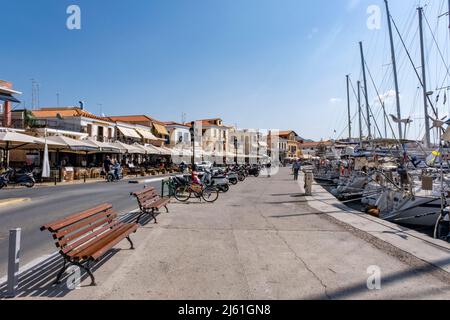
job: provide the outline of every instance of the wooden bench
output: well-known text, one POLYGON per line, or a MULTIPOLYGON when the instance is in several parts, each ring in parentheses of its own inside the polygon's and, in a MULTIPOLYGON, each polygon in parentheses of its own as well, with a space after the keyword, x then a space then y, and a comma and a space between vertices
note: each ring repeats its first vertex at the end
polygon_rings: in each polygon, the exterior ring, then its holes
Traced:
POLYGON ((89 267, 90 262, 97 261, 122 240, 127 239, 131 245, 131 249, 135 248, 129 236, 136 231, 139 225, 136 223, 125 223, 121 222, 117 219, 117 215, 110 204, 103 204, 91 209, 64 218, 41 227, 41 231, 47 230, 52 233, 53 237, 56 241, 56 245, 64 259, 63 267, 57 276, 56 283, 58 285, 65 271, 69 265, 74 265, 86 270, 92 281, 91 286, 96 286, 95 279, 89 267))
POLYGON ((139 223, 142 216, 146 214, 151 215, 156 224, 157 220, 155 214, 155 213, 159 212, 160 209, 164 207, 169 214, 169 211, 167 206, 170 202, 170 198, 161 198, 156 192, 155 188, 145 188, 139 191, 131 193, 132 196, 136 197, 139 207, 140 211, 140 215, 138 216, 137 223, 139 223))

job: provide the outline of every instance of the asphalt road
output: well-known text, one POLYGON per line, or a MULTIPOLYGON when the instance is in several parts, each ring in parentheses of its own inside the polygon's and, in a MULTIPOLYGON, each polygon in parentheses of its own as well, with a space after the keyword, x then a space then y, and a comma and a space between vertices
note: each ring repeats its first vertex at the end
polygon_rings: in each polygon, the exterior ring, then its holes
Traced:
MULTIPOLYGON (((97 183, 82 185, 71 185, 55 187, 37 187, 33 189, 16 189, 0 190, 0 200, 15 198, 29 198, 30 201, 0 207, 0 278, 7 273, 8 249, 8 238, 9 230, 15 228, 22 228, 21 251, 21 266, 43 255, 56 251, 53 240, 48 232, 42 232, 38 229, 47 223, 74 213, 88 209, 98 204, 111 203, 119 214, 126 213, 137 209, 137 202, 129 193, 144 187, 142 179, 140 184, 131 184, 127 181, 116 183, 97 183)), ((162 182, 152 182, 145 185, 155 187, 159 190, 162 182)))

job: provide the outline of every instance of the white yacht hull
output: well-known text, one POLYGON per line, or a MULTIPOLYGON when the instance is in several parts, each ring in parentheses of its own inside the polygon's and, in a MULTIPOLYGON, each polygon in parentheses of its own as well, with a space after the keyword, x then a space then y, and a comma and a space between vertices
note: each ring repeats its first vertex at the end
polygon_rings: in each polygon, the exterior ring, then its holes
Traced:
POLYGON ((434 227, 440 214, 441 206, 441 200, 437 198, 433 199, 426 197, 417 197, 413 200, 409 200, 400 208, 391 213, 382 216, 383 219, 400 224, 415 226, 434 227))

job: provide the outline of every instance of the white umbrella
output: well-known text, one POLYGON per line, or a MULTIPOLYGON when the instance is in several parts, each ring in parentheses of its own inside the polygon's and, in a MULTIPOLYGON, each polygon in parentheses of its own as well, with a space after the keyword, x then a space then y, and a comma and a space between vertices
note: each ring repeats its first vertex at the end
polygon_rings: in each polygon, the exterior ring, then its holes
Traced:
POLYGON ((98 151, 100 147, 97 147, 87 142, 81 140, 77 140, 64 136, 59 136, 61 135, 57 136, 52 136, 48 138, 49 143, 57 143, 63 145, 68 149, 75 151, 86 151, 84 152, 93 151, 98 151))
POLYGON ((28 135, 22 134, 12 131, 6 131, 4 132, 0 132, 0 149, 4 150, 4 159, 5 165, 8 165, 8 154, 10 150, 15 149, 21 148, 31 144, 36 144, 34 137, 28 135))
POLYGON ((48 150, 47 137, 45 133, 45 140, 44 155, 42 173, 42 178, 49 178, 50 176, 50 170, 49 157, 48 150))

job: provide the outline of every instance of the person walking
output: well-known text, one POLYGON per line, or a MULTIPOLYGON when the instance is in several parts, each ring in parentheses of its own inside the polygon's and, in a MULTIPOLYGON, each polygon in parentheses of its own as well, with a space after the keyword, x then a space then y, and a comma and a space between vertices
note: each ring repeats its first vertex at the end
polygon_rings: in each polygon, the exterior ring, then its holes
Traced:
POLYGON ((111 170, 112 164, 111 158, 108 156, 107 156, 103 163, 103 167, 105 172, 105 176, 107 176, 111 170))
POLYGON ((271 178, 271 169, 272 165, 270 159, 266 165, 268 176, 268 178, 271 178))
POLYGON ((296 160, 293 165, 294 179, 294 181, 298 181, 299 173, 301 168, 301 164, 299 160, 296 160))

